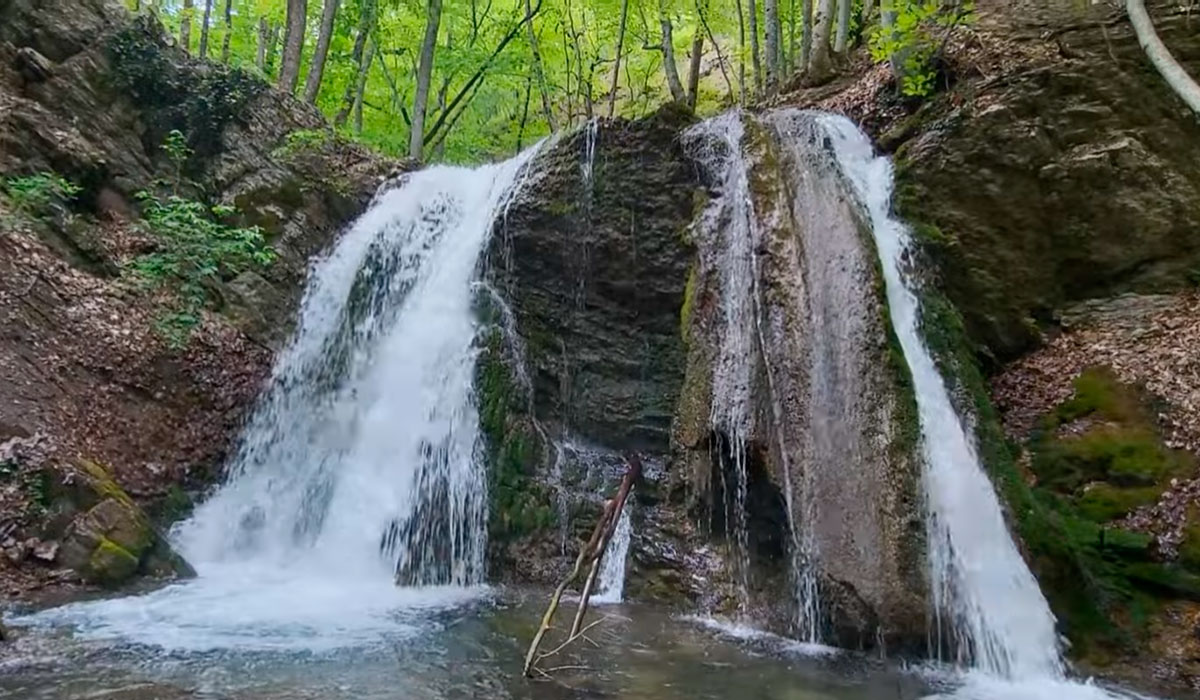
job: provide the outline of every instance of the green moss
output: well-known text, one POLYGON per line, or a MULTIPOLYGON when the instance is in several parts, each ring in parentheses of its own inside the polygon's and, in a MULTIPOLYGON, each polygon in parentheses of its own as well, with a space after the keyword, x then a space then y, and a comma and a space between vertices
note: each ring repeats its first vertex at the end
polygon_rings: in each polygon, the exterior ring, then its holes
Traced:
POLYGON ((1194 571, 1200 572, 1200 506, 1193 505, 1189 508, 1183 531, 1183 537, 1179 547, 1179 560, 1182 565, 1194 571))
POLYGON ((503 358, 503 338, 498 328, 492 328, 478 364, 476 385, 480 412, 480 425, 485 440, 489 482, 489 536, 494 543, 519 537, 555 525, 556 515, 545 489, 532 478, 538 461, 540 441, 530 422, 522 397, 503 358))
POLYGON ((694 261, 689 267, 687 278, 685 285, 683 298, 680 310, 680 329, 681 337, 685 345, 689 342, 692 316, 694 309, 695 295, 697 280, 697 266, 694 261))
POLYGON ((1090 485, 1075 501, 1074 505, 1082 516, 1097 523, 1106 523, 1119 519, 1139 507, 1155 503, 1161 493, 1161 489, 1153 487, 1136 488, 1130 489, 1117 487, 1104 483, 1090 485))
POLYGON ((88 578, 93 582, 108 585, 113 585, 125 581, 135 573, 139 565, 139 560, 125 548, 107 538, 102 538, 89 559, 88 578))

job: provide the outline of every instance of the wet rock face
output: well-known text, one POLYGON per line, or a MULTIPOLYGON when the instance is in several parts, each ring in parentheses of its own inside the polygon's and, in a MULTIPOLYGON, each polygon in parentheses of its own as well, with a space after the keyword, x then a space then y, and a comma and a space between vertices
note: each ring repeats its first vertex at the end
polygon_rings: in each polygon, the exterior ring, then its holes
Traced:
MULTIPOLYGON (((1125 292, 1161 292, 1182 286, 1189 272, 1200 267, 1200 123, 1168 89, 1141 52, 1129 23, 1101 3, 1089 7, 1058 0, 1015 11, 981 1, 979 27, 986 43, 991 36, 1007 42, 1019 35, 1018 56, 1004 56, 991 80, 965 82, 958 93, 936 101, 912 119, 916 127, 898 148, 898 202, 904 215, 915 223, 938 264, 944 290, 963 314, 971 338, 999 360, 1009 359, 1040 343, 1039 327, 1053 321, 1059 308, 1083 299, 1125 292)), ((1200 74, 1200 38, 1187 16, 1170 3, 1148 3, 1162 39, 1191 75, 1200 74)), ((885 135, 885 145, 898 146, 885 135)))
POLYGON ((594 131, 583 129, 547 146, 535 163, 535 179, 509 210, 489 252, 489 277, 511 306, 525 345, 537 416, 548 425, 616 449, 631 447, 665 451, 683 369, 683 349, 678 322, 691 253, 683 235, 692 218, 696 188, 693 169, 677 142, 684 117, 667 112, 642 121, 602 120, 594 131))
POLYGON ((924 642, 926 618, 923 521, 920 512, 915 410, 902 359, 889 345, 888 326, 872 235, 835 163, 821 128, 805 113, 783 110, 722 126, 722 117, 689 137, 698 153, 718 154, 703 161, 717 181, 711 205, 694 231, 699 253, 690 285, 688 373, 676 425, 676 441, 689 465, 697 509, 735 549, 746 547, 748 605, 761 620, 788 634, 807 636, 811 620, 797 610, 796 590, 815 586, 821 612, 816 628, 822 640, 853 648, 870 648, 882 640, 888 648, 920 650, 924 642), (746 533, 740 534, 734 513, 744 508, 746 533), (744 488, 744 504, 738 505, 737 488, 744 488))

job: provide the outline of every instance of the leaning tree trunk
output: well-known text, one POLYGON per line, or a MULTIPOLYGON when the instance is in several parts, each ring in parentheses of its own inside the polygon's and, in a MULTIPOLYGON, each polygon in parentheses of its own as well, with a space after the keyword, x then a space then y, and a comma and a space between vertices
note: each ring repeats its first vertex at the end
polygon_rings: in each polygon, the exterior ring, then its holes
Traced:
POLYGON ((619 78, 628 11, 629 0, 622 0, 620 12, 616 51, 609 96, 608 111, 608 117, 613 117, 615 110, 615 103, 618 90, 619 78))
POLYGON ((748 0, 748 26, 750 38, 751 61, 753 73, 754 87, 754 93, 756 97, 761 96, 763 88, 763 84, 760 60, 757 20, 757 0, 748 0))
POLYGON ((410 145, 409 154, 414 160, 421 161, 424 144, 424 123, 436 46, 442 6, 442 0, 430 0, 428 5, 426 27, 419 60, 416 87, 411 120, 410 145))
POLYGON ((342 105, 333 120, 336 127, 344 126, 352 111, 358 74, 362 72, 364 64, 367 42, 375 26, 377 5, 377 0, 364 0, 361 5, 357 33, 351 55, 351 62, 356 66, 355 79, 347 83, 342 99, 342 105))
POLYGON ((778 11, 778 0, 764 0, 765 41, 766 87, 769 92, 773 92, 780 81, 780 63, 779 59, 780 51, 778 11))
POLYGON ((190 42, 192 26, 192 16, 194 9, 194 0, 183 0, 180 23, 180 44, 184 50, 190 52, 190 42))
POLYGON ((672 23, 667 15, 663 1, 659 0, 661 35, 661 47, 663 54, 665 72, 669 90, 674 101, 680 103, 686 103, 686 95, 679 77, 673 47, 672 23))
POLYGON ((544 117, 547 123, 548 129, 552 132, 556 132, 556 125, 554 120, 544 68, 539 51, 537 34, 533 24, 533 8, 530 0, 525 0, 527 37, 530 48, 532 68, 538 83, 541 99, 544 117))
POLYGON ((698 86, 701 67, 703 48, 703 35, 701 26, 696 26, 694 32, 689 67, 687 91, 687 103, 690 108, 695 109, 698 98, 698 86))
POLYGON ((256 58, 256 65, 259 71, 265 74, 267 65, 268 40, 271 32, 267 19, 264 17, 260 17, 258 27, 258 40, 256 58))
POLYGON ((231 48, 231 40, 233 32, 232 15, 232 0, 225 0, 224 11, 224 21, 225 29, 222 41, 221 58, 222 63, 228 64, 230 58, 231 48))
POLYGON ((812 50, 813 20, 813 0, 801 0, 802 27, 801 32, 800 53, 798 65, 801 72, 807 73, 812 50))
POLYGON ((290 94, 294 93, 297 85, 300 69, 304 40, 307 9, 307 0, 287 0, 287 8, 283 55, 278 85, 290 94))
POLYGON ((359 71, 355 88, 355 98, 353 106, 354 122, 354 133, 361 135, 363 128, 363 109, 365 97, 365 90, 369 72, 375 56, 376 50, 376 43, 372 40, 367 47, 363 62, 363 69, 359 71))
POLYGON ((323 78, 323 74, 340 0, 325 0, 323 8, 321 23, 316 45, 305 84, 303 98, 306 103, 315 104, 319 95, 323 78))
POLYGON ((1194 112, 1200 115, 1200 87, 1173 57, 1165 45, 1159 38, 1142 0, 1126 0, 1126 9, 1142 49, 1173 92, 1181 98, 1194 112))
POLYGON ((205 3, 200 37, 199 54, 201 58, 207 58, 208 53, 209 33, 209 28, 213 4, 213 0, 205 0, 205 3))

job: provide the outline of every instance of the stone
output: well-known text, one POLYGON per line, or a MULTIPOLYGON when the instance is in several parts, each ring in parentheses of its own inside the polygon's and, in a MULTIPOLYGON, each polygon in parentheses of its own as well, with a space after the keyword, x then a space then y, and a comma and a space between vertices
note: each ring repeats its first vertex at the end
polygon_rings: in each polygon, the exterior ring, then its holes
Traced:
POLYGON ((41 562, 49 564, 54 563, 58 555, 59 543, 55 541, 44 541, 37 544, 33 549, 33 557, 41 562))
POLYGON ((34 83, 46 81, 52 75, 52 63, 47 58, 31 47, 22 47, 16 52, 15 66, 27 83, 34 83))

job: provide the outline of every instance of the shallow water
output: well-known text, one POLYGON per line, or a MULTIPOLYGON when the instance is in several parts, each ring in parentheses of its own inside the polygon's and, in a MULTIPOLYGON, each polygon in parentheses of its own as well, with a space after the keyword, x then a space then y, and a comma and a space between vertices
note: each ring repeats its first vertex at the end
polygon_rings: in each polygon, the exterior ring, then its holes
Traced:
POLYGON ((474 599, 451 604, 447 595, 401 596, 392 611, 345 610, 350 621, 376 615, 374 625, 335 626, 341 606, 353 603, 354 595, 327 599, 328 609, 305 612, 291 628, 271 627, 272 610, 287 608, 287 587, 261 589, 257 614, 248 614, 241 634, 226 622, 223 630, 189 628, 171 617, 171 608, 186 606, 185 596, 211 596, 211 605, 219 605, 221 592, 210 587, 189 594, 187 584, 147 596, 78 604, 14 620, 18 625, 34 623, 0 653, 0 698, 547 698, 609 697, 672 700, 738 697, 786 700, 871 700, 916 698, 929 691, 927 680, 858 656, 803 646, 743 628, 690 620, 647 605, 605 606, 599 614, 606 618, 589 636, 598 646, 584 644, 544 662, 545 667, 579 666, 552 672, 553 681, 520 678, 521 660, 545 602, 544 595, 525 592, 476 590, 474 599))
MULTIPOLYGON (((273 582, 239 590, 235 579, 170 586, 144 595, 78 603, 8 620, 17 626, 18 639, 0 648, 0 698, 141 700, 187 698, 269 699, 274 698, 413 698, 428 699, 487 698, 671 700, 907 700, 931 696, 967 700, 1095 700, 1118 697, 1096 687, 1067 682, 1014 684, 978 675, 963 677, 924 666, 910 669, 857 654, 781 638, 747 627, 706 618, 681 616, 651 605, 635 604, 604 606, 596 614, 605 618, 589 635, 596 645, 580 644, 543 663, 553 679, 529 680, 520 677, 523 655, 547 600, 544 592, 486 589, 394 590, 389 604, 374 590, 345 590, 320 596, 309 581, 301 597, 281 576, 273 582), (182 611, 229 603, 232 597, 246 613, 239 624, 225 614, 206 618, 182 611), (274 624, 286 616, 291 625, 274 624)), ((572 611, 567 603, 560 614, 567 620, 572 611)))

